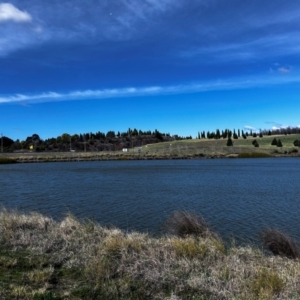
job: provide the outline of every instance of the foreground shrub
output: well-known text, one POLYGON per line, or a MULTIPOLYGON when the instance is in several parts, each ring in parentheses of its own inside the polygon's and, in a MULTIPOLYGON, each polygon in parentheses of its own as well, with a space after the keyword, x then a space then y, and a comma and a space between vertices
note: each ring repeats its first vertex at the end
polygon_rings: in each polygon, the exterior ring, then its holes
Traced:
POLYGON ((265 229, 261 232, 260 237, 263 243, 264 248, 270 251, 275 255, 285 256, 286 257, 295 259, 300 257, 300 250, 299 246, 294 239, 289 236, 286 234, 276 229, 270 228, 269 229, 265 229))
POLYGON ((206 237, 207 236, 213 235, 208 224, 205 220, 194 213, 190 212, 182 211, 175 211, 167 220, 164 225, 165 232, 168 234, 179 236, 179 237, 192 236, 206 237))

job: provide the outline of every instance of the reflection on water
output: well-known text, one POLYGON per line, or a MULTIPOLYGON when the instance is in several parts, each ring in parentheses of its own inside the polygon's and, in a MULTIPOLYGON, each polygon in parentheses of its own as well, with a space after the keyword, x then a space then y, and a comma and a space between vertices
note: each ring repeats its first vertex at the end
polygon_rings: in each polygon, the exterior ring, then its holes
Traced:
POLYGON ((0 203, 6 207, 15 208, 21 211, 38 211, 60 220, 68 211, 80 218, 90 218, 102 224, 113 224, 126 230, 136 230, 158 233, 165 219, 175 210, 192 210, 202 215, 222 236, 227 238, 232 235, 241 239, 253 239, 261 228, 272 226, 289 232, 300 240, 300 226, 298 221, 300 213, 300 158, 269 158, 267 159, 240 159, 141 161, 117 161, 25 164, 9 165, 0 165, 0 203))

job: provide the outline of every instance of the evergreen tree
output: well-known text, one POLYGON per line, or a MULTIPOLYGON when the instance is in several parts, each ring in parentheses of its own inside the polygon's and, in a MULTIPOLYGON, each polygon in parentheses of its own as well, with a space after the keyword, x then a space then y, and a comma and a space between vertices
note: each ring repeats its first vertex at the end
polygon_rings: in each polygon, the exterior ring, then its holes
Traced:
POLYGON ((227 146, 233 146, 233 142, 231 138, 229 137, 227 141, 227 146))
POLYGON ((282 143, 280 139, 278 139, 277 143, 277 147, 282 147, 282 143))
POLYGON ((274 137, 271 143, 271 145, 277 146, 277 139, 274 137))
POLYGON ((254 146, 255 147, 259 147, 259 145, 257 141, 258 140, 253 140, 252 143, 254 146))
POLYGON ((226 128, 224 132, 222 129, 222 138, 225 139, 227 138, 227 133, 228 135, 227 130, 226 128))

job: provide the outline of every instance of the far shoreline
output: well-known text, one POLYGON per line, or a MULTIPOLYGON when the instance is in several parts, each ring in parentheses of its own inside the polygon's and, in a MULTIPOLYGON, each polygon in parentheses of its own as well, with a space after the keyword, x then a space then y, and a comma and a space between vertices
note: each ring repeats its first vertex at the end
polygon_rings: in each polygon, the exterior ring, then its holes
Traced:
POLYGON ((176 160, 199 159, 221 159, 244 158, 263 158, 296 157, 300 157, 300 153, 286 153, 286 154, 259 152, 244 152, 227 154, 209 153, 211 154, 206 153, 181 155, 154 155, 138 154, 106 153, 84 152, 71 153, 67 152, 48 152, 44 153, 32 152, 27 152, 25 153, 4 153, 0 154, 0 164, 18 163, 38 163, 61 162, 72 162, 95 161, 117 161, 140 160, 176 160))

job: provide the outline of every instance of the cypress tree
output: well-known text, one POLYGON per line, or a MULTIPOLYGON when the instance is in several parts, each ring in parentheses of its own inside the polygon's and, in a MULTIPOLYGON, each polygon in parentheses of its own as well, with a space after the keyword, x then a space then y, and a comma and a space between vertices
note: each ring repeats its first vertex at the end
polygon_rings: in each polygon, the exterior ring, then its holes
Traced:
POLYGON ((233 146, 233 143, 231 138, 229 137, 227 141, 227 146, 233 146))
POLYGON ((282 143, 280 139, 278 139, 277 143, 277 147, 282 147, 282 143))
POLYGON ((271 145, 277 146, 277 139, 276 138, 272 138, 274 139, 272 140, 271 145))

